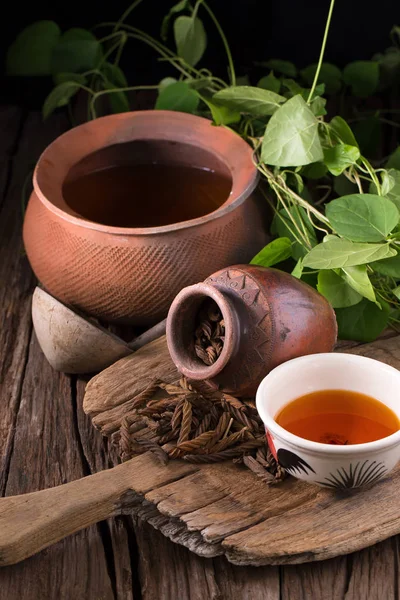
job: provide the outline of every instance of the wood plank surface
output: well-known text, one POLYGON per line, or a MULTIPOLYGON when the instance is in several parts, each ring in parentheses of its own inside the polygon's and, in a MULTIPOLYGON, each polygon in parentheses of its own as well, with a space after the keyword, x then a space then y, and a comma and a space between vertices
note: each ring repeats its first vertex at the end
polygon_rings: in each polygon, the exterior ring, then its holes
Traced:
MULTIPOLYGON (((321 562, 279 567, 236 567, 222 557, 205 559, 172 542, 137 516, 120 516, 90 528, 49 548, 38 555, 17 565, 0 569, 0 600, 116 599, 137 600, 247 599, 252 600, 393 600, 399 598, 399 541, 396 537, 355 554, 321 562)), ((30 312, 30 296, 34 281, 22 249, 20 195, 25 178, 43 147, 65 127, 57 116, 44 125, 39 115, 25 115, 17 108, 0 109, 0 250, 0 312, 2 324, 0 328, 0 493, 18 494, 54 485, 114 466, 118 461, 115 451, 94 427, 82 408, 85 383, 53 372, 48 366, 31 331, 30 312)), ((183 500, 174 483, 151 492, 166 514, 174 514, 183 500)), ((226 497, 223 489, 213 490, 207 497, 198 479, 199 493, 190 495, 190 512, 200 511, 208 501, 218 503, 226 497)), ((142 515, 148 515, 150 501, 143 502, 142 515)), ((398 346, 396 341, 390 352, 398 346)), ((161 518, 155 514, 153 521, 161 518)))
MULTIPOLYGON (((3 495, 14 495, 55 485, 84 476, 87 472, 81 458, 76 428, 75 394, 69 378, 53 372, 42 354, 32 330, 30 311, 30 297, 35 282, 23 251, 21 193, 26 178, 39 154, 50 141, 65 129, 66 121, 56 117, 43 124, 40 114, 32 114, 25 117, 14 109, 0 111, 1 132, 9 135, 0 144, 3 191, 0 216, 0 310, 2 325, 0 329, 0 490, 3 495)), ((0 600, 29 600, 58 598, 63 599, 113 599, 116 595, 115 583, 109 575, 105 546, 100 526, 94 526, 65 540, 23 563, 0 570, 0 600)))
POLYGON ((139 545, 141 550, 139 564, 143 600, 167 599, 204 600, 229 600, 233 599, 264 600, 280 600, 280 592, 279 571, 277 567, 256 567, 238 568, 228 563, 225 558, 203 559, 179 545, 173 545, 163 536, 158 532, 154 532, 148 524, 140 523, 136 530, 139 545), (157 556, 157 568, 151 560, 151 556, 157 556))

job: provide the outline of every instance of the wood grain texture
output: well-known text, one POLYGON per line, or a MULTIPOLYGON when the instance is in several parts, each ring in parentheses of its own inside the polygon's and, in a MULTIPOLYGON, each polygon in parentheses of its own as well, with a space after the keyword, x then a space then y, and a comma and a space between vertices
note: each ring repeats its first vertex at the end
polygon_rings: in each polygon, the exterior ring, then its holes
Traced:
POLYGON ((132 355, 120 360, 97 376, 90 380, 87 386, 83 405, 86 413, 92 416, 98 413, 107 413, 107 411, 116 407, 125 405, 149 384, 153 381, 157 373, 161 373, 165 382, 172 382, 179 378, 176 368, 171 359, 166 344, 166 337, 165 335, 145 346, 132 355))
POLYGON ((211 559, 201 559, 181 546, 173 545, 160 534, 153 531, 147 523, 140 523, 136 528, 138 541, 141 551, 139 562, 139 572, 141 580, 143 600, 169 599, 178 598, 182 600, 229 600, 233 599, 260 600, 279 600, 279 570, 275 567, 265 567, 261 568, 249 567, 245 569, 232 566, 223 557, 211 559), (151 560, 151 556, 157 556, 156 564, 151 560))
POLYGON ((2 132, 9 130, 9 136, 1 136, 0 148, 1 156, 0 167, 1 171, 0 232, 0 318, 1 322, 0 333, 0 346, 2 354, 0 365, 0 388, 1 408, 0 431, 0 494, 4 493, 12 447, 13 433, 23 379, 31 328, 29 313, 30 300, 29 295, 32 283, 32 278, 26 261, 22 256, 20 200, 21 188, 21 180, 26 174, 26 160, 24 150, 20 147, 16 147, 19 128, 22 122, 22 114, 14 109, 3 109, 0 113, 0 127, 2 132), (25 161, 23 165, 11 160, 13 152, 25 161))

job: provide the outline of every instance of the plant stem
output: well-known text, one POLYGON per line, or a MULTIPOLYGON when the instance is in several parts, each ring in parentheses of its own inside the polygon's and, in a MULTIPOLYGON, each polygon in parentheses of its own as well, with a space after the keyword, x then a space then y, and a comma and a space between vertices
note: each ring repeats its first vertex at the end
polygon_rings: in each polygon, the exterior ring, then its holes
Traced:
POLYGON ((360 194, 363 194, 363 191, 361 182, 360 177, 356 171, 354 169, 353 173, 352 173, 358 187, 360 194))
POLYGON ((160 49, 156 43, 152 40, 148 39, 142 35, 130 33, 129 32, 128 37, 133 39, 137 39, 145 43, 151 47, 164 57, 165 59, 170 61, 176 69, 186 76, 185 77, 189 78, 191 77, 189 73, 177 63, 176 59, 167 55, 164 50, 160 49))
MULTIPOLYGON (((299 236, 300 236, 300 242, 296 235, 295 238, 302 246, 309 250, 311 249, 311 245, 308 239, 304 235, 290 212, 288 207, 285 202, 281 193, 280 192, 278 187, 275 182, 270 182, 271 187, 274 191, 278 199, 281 203, 286 212, 288 218, 292 223, 296 230, 299 236)), ((293 233, 290 229, 285 221, 282 216, 278 213, 285 225, 293 235, 293 233)))
POLYGON ((300 196, 288 187, 284 181, 280 182, 276 182, 280 189, 291 195, 296 200, 298 204, 307 210, 311 212, 322 222, 327 225, 331 228, 328 218, 310 204, 300 196))
POLYGON ((90 103, 90 109, 93 120, 97 117, 95 109, 95 103, 98 98, 103 95, 123 92, 132 91, 158 89, 158 85, 142 85, 140 86, 131 86, 127 87, 108 90, 101 90, 97 92, 93 93, 93 96, 90 103))
POLYGON ((230 82, 232 86, 236 86, 236 77, 234 65, 232 56, 229 44, 223 30, 220 25, 217 19, 212 10, 211 10, 206 2, 203 2, 203 5, 206 10, 211 18, 214 24, 217 29, 223 43, 228 60, 229 68, 230 82))
POLYGON ((192 14, 193 21, 197 16, 199 6, 203 3, 203 0, 197 0, 196 4, 195 4, 192 14))
POLYGON ((119 49, 119 48, 121 44, 120 40, 119 40, 109 48, 108 49, 104 54, 98 64, 98 67, 100 67, 106 62, 108 58, 115 50, 119 49))
POLYGON ((117 31, 129 15, 143 0, 135 0, 125 11, 120 18, 116 23, 114 27, 114 31, 117 31))
POLYGON ((98 40, 99 43, 103 43, 110 40, 111 39, 113 39, 117 37, 121 37, 121 33, 119 32, 115 32, 113 33, 103 37, 98 40))
MULTIPOLYGON (((121 26, 124 32, 129 32, 127 35, 128 38, 136 39, 150 46, 163 57, 163 59, 171 62, 172 66, 188 79, 203 77, 202 72, 194 68, 157 40, 145 32, 139 29, 124 23, 121 26)), ((115 22, 103 22, 97 26, 100 27, 115 27, 115 22)), ((223 85, 223 87, 227 87, 227 83, 218 78, 212 77, 212 80, 223 85)))
POLYGON ((275 214, 282 222, 291 234, 296 241, 304 248, 304 244, 302 240, 298 238, 296 234, 285 220, 269 197, 264 191, 260 185, 260 190, 262 194, 268 203, 275 214))
POLYGON ((123 49, 127 40, 127 37, 125 32, 124 31, 122 36, 121 34, 121 38, 120 42, 114 61, 114 65, 117 66, 118 66, 119 62, 120 61, 123 49))
POLYGON ((319 59, 312 86, 307 100, 307 104, 310 104, 317 84, 323 60, 327 40, 330 26, 331 19, 335 2, 335 0, 331 0, 323 38, 319 59))
POLYGON ((376 187, 377 191, 377 193, 380 197, 382 195, 380 182, 368 160, 363 157, 361 157, 362 162, 376 187))

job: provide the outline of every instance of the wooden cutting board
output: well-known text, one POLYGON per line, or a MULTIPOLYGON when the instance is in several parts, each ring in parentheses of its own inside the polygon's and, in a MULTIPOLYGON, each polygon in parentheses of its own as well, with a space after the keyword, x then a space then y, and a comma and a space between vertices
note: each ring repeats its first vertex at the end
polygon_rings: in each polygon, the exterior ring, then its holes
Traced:
MULTIPOLYGON (((129 510, 146 520, 172 540, 185 546, 199 555, 210 557, 224 554, 231 563, 242 565, 288 564, 325 559, 359 550, 400 532, 400 466, 386 478, 368 490, 336 493, 289 478, 280 484, 269 487, 243 466, 228 462, 212 464, 189 464, 181 460, 170 461, 166 466, 161 465, 149 452, 133 459, 137 469, 132 486, 132 495, 129 499, 129 510)), ((83 409, 91 416, 93 424, 107 436, 118 430, 122 419, 129 413, 134 397, 157 377, 169 383, 178 382, 179 376, 171 360, 163 337, 143 348, 133 355, 119 361, 92 379, 87 386, 83 409)), ((340 347, 342 351, 374 358, 400 369, 400 335, 353 347, 349 344, 340 347)))

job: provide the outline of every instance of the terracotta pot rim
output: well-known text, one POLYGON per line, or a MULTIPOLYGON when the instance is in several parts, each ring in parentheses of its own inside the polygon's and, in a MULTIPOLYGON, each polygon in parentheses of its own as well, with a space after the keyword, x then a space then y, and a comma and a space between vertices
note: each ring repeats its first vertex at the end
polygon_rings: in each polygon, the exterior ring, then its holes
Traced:
POLYGON ((236 321, 234 316, 233 309, 229 300, 224 294, 212 285, 204 283, 199 283, 185 288, 178 293, 171 305, 167 319, 166 332, 169 351, 172 359, 175 363, 179 363, 179 369, 187 378, 198 381, 212 378, 219 374, 229 362, 234 344, 234 338, 236 321), (194 362, 188 354, 184 344, 180 344, 181 340, 177 340, 176 336, 180 329, 176 325, 180 311, 188 301, 194 301, 208 298, 214 300, 220 309, 225 321, 225 339, 221 353, 217 360, 210 366, 204 364, 198 359, 194 362))
MULTIPOLYGON (((210 146, 218 135, 221 140, 230 141, 227 145, 235 159, 229 163, 227 157, 207 145, 202 147, 223 162, 230 171, 232 179, 232 192, 224 203, 214 211, 198 218, 166 225, 146 228, 118 227, 101 224, 70 213, 56 205, 47 197, 55 194, 46 194, 42 191, 45 173, 48 184, 50 166, 65 157, 61 151, 71 143, 75 147, 82 135, 90 139, 93 130, 102 127, 109 129, 114 125, 118 134, 121 124, 148 118, 156 124, 168 118, 168 122, 175 121, 182 126, 186 122, 188 129, 192 126, 205 130, 213 121, 200 117, 175 111, 146 110, 144 111, 135 111, 102 117, 76 127, 62 134, 46 148, 38 160, 33 177, 33 186, 38 199, 49 210, 65 221, 83 228, 119 236, 142 236, 155 235, 193 228, 230 213, 243 203, 258 185, 259 175, 252 159, 253 152, 251 148, 239 135, 224 127, 214 126, 210 138, 210 146), (244 183, 238 191, 239 184, 238 179, 244 183)), ((153 136, 128 137, 117 139, 111 135, 105 143, 92 150, 104 148, 115 144, 144 139, 153 141, 175 139, 154 133, 153 136)), ((62 198, 62 185, 65 178, 54 177, 55 189, 59 189, 59 198, 62 198)), ((68 170, 81 159, 84 155, 68 166, 68 170)), ((187 142, 174 138, 183 143, 187 142)))

